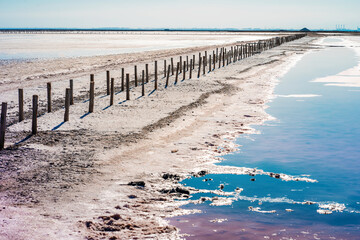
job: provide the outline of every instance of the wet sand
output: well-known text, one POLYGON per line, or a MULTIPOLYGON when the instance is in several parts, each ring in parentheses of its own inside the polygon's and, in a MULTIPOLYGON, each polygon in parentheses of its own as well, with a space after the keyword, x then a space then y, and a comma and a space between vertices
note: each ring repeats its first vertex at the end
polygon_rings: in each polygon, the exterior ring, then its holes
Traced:
MULTIPOLYGON (((2 239, 110 239, 152 238, 159 239, 180 238, 178 230, 169 224, 167 218, 189 213, 179 207, 187 201, 180 202, 175 199, 185 199, 196 189, 187 189, 177 182, 187 176, 229 172, 246 175, 256 169, 220 167, 214 165, 223 155, 236 150, 233 140, 241 134, 252 132, 251 124, 259 124, 271 117, 265 112, 266 102, 270 99, 278 77, 282 76, 305 52, 319 47, 311 43, 317 37, 306 37, 221 68, 197 79, 194 70, 192 80, 181 81, 164 89, 164 80, 161 73, 159 90, 149 95, 153 87, 147 84, 147 95, 139 99, 141 88, 132 89, 131 100, 125 102, 124 92, 115 96, 115 106, 109 107, 109 97, 105 95, 105 70, 110 70, 119 83, 120 64, 130 73, 134 63, 144 64, 163 57, 192 55, 205 50, 211 50, 216 46, 160 51, 123 55, 120 61, 117 55, 100 57, 13 64, 4 71, 0 85, 1 99, 13 99, 9 111, 11 120, 16 118, 16 89, 22 85, 28 88, 27 105, 31 104, 29 96, 36 92, 40 95, 40 107, 45 111, 46 81, 54 81, 53 89, 61 89, 55 95, 56 111, 39 117, 39 134, 29 138, 30 120, 18 123, 14 120, 7 133, 7 148, 0 155, 2 173, 1 182, 0 235, 2 239), (67 82, 54 82, 60 78, 74 78, 76 104, 71 107, 70 122, 61 125, 64 111, 61 107, 67 82), (82 118, 87 111, 88 103, 83 101, 87 97, 85 90, 88 86, 88 74, 95 73, 97 95, 94 113, 82 118), (68 72, 63 69, 78 66, 68 72)), ((278 176, 285 180, 297 180, 289 176, 278 176)), ((267 176, 273 173, 256 172, 267 176)), ((300 181, 314 181, 306 178, 300 181)), ((174 83, 174 76, 169 81, 174 83)))

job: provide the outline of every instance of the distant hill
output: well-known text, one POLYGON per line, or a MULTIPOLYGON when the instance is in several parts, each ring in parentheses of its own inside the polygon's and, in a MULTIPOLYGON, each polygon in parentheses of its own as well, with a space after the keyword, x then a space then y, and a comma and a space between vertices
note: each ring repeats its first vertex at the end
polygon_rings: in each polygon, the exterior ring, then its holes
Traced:
POLYGON ((302 32, 309 32, 311 31, 307 28, 303 28, 299 31, 302 32))

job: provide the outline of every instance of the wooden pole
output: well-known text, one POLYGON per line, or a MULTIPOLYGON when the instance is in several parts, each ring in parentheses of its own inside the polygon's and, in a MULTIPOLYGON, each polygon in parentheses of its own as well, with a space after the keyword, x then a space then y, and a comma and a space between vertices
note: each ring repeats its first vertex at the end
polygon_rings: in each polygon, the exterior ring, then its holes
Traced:
POLYGON ((130 100, 130 78, 129 74, 126 74, 126 100, 130 100))
POLYGON ((73 89, 73 79, 70 79, 70 105, 74 105, 73 89))
MULTIPOLYGON (((179 63, 180 61, 179 65, 180 69, 179 67, 179 73, 182 73, 182 56, 180 56, 180 58, 179 63)), ((184 67, 185 67, 185 66, 184 65, 184 67)))
POLYGON ((149 77, 148 64, 146 64, 146 69, 145 67, 146 73, 146 83, 150 82, 149 81, 149 77))
POLYGON ((218 60, 219 66, 219 70, 221 67, 221 61, 222 53, 222 49, 221 49, 218 60))
POLYGON ((70 88, 66 88, 65 99, 65 107, 64 122, 70 121, 69 120, 70 100, 71 91, 70 88))
POLYGON ((47 110, 49 114, 52 110, 52 87, 50 82, 48 82, 47 85, 47 110))
POLYGON ((209 72, 211 72, 212 63, 211 58, 211 54, 209 54, 209 72))
POLYGON ((134 73, 135 87, 139 86, 138 85, 137 76, 137 67, 135 64, 134 69, 134 73))
POLYGON ((185 80, 186 75, 185 77, 186 74, 186 70, 185 65, 186 67, 186 61, 182 62, 184 63, 183 67, 184 65, 183 72, 183 80, 185 80))
POLYGON ((192 77, 192 71, 193 59, 190 59, 190 66, 189 79, 193 78, 192 77))
POLYGON ((112 106, 114 103, 114 78, 111 78, 111 82, 110 93, 110 105, 112 106))
POLYGON ((23 121, 24 119, 24 104, 23 89, 18 89, 19 107, 19 122, 23 121))
POLYGON ((225 61, 226 49, 224 48, 223 53, 223 57, 222 62, 223 68, 225 65, 225 61))
POLYGON ((171 72, 173 76, 174 74, 174 69, 173 58, 171 58, 171 72))
POLYGON ((166 72, 167 74, 166 67, 166 60, 164 60, 164 79, 166 76, 166 72))
POLYGON ((110 95, 110 71, 106 71, 106 81, 107 91, 107 95, 110 95))
POLYGON ((190 57, 186 56, 186 71, 189 71, 189 58, 190 57))
POLYGON ((6 124, 7 106, 7 102, 2 102, 1 114, 0 137, 0 151, 4 149, 5 144, 5 140, 6 124))
POLYGON ((125 76, 124 68, 122 68, 121 83, 121 91, 123 92, 125 90, 125 86, 124 82, 125 78, 124 80, 125 76))
POLYGON ((203 56, 203 75, 205 75, 205 71, 206 67, 205 63, 206 61, 206 56, 203 56))
POLYGON ((207 64, 207 51, 205 51, 205 62, 204 60, 203 64, 206 68, 207 64))
POLYGON ((199 55, 199 62, 198 75, 198 79, 200 77, 201 71, 201 62, 202 58, 200 57, 200 53, 199 55))
POLYGON ((144 81, 145 75, 144 70, 142 70, 142 96, 145 96, 145 82, 144 84, 145 79, 144 81))
POLYGON ((218 58, 218 48, 216 48, 216 63, 219 59, 218 58))
POLYGON ((158 82, 157 69, 157 61, 155 61, 155 78, 154 89, 157 90, 158 86, 157 80, 158 82))
POLYGON ((94 74, 91 74, 90 77, 90 92, 89 109, 89 113, 92 113, 94 110, 94 98, 95 98, 94 94, 95 90, 94 79, 94 74))
POLYGON ((214 52, 213 54, 213 70, 217 69, 216 68, 216 56, 214 52))
POLYGON ((169 82, 170 70, 171 66, 169 64, 168 67, 167 76, 165 88, 167 88, 169 82))
POLYGON ((193 63, 192 61, 193 65, 192 63, 192 69, 195 69, 195 55, 193 55, 193 63))
POLYGON ((38 97, 37 95, 33 95, 33 107, 32 124, 32 133, 33 135, 37 134, 37 123, 38 107, 38 97))
POLYGON ((179 71, 179 66, 180 66, 179 62, 177 62, 176 73, 175 77, 175 81, 174 84, 177 84, 179 71))

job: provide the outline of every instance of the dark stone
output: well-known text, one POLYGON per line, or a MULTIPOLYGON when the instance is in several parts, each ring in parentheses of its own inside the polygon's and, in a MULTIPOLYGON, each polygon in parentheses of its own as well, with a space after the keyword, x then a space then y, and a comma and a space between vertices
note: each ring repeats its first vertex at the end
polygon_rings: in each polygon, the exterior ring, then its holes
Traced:
POLYGON ((135 195, 129 195, 128 197, 131 199, 137 198, 137 196, 135 195))
POLYGON ((114 219, 114 220, 118 220, 122 217, 118 214, 115 214, 110 217, 114 219))
POLYGON ((190 195, 190 191, 189 190, 177 187, 176 190, 176 192, 188 195, 190 195))
POLYGON ((166 174, 163 174, 162 178, 166 180, 169 179, 173 179, 178 181, 180 180, 180 176, 176 174, 164 173, 166 174))
POLYGON ((257 180, 254 178, 249 179, 252 181, 253 181, 257 180))
POLYGON ((145 182, 143 181, 135 181, 133 182, 129 182, 128 185, 132 186, 145 187, 145 182))
POLYGON ((201 171, 199 171, 198 174, 200 176, 205 176, 207 173, 207 171, 203 170, 201 171))
POLYGON ((90 221, 86 221, 85 224, 87 228, 90 228, 92 224, 92 222, 90 221))
POLYGON ((275 178, 279 179, 280 178, 280 174, 275 174, 275 178))

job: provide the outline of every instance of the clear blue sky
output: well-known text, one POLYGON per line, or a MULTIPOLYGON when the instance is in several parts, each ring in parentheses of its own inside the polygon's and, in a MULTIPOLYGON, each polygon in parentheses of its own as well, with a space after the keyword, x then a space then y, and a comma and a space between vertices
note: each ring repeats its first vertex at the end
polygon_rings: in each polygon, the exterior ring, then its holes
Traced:
POLYGON ((360 25, 360 0, 85 0, 0 0, 0 28, 33 27, 48 27, 52 28, 61 27, 69 28, 74 27, 84 28, 103 27, 160 28, 281 28, 293 28, 298 29, 303 27, 314 28, 334 29, 337 24, 342 24, 349 28, 354 29, 360 25))

